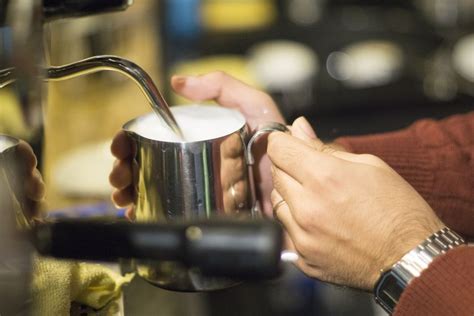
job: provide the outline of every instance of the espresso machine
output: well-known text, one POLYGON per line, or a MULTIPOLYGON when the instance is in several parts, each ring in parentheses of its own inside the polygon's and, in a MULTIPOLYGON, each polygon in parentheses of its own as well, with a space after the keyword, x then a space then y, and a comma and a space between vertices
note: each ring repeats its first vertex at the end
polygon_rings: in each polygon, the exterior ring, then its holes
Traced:
MULTIPOLYGON (((18 149, 18 139, 5 135, 0 135, 4 145, 0 150, 0 212, 2 217, 0 232, 0 314, 19 315, 29 314, 30 298, 27 287, 31 276, 31 256, 34 251, 47 256, 80 260, 107 261, 115 262, 120 259, 163 260, 176 262, 197 270, 205 276, 230 278, 234 280, 253 279, 267 279, 277 276, 281 269, 282 231, 279 223, 263 220, 199 220, 190 222, 162 223, 132 223, 122 220, 57 220, 53 222, 38 222, 28 219, 28 207, 22 182, 22 166, 16 154, 18 149)), ((41 140, 43 127, 42 102, 45 81, 63 80, 100 71, 116 71, 131 79, 138 85, 155 112, 172 127, 177 127, 159 90, 145 71, 131 61, 115 56, 96 56, 62 66, 46 66, 43 45, 43 24, 54 19, 76 17, 112 11, 124 10, 132 4, 132 0, 102 0, 98 1, 56 0, 35 0, 9 1, 1 0, 0 5, 1 41, 0 54, 0 88, 11 84, 30 135, 29 141, 41 140)))

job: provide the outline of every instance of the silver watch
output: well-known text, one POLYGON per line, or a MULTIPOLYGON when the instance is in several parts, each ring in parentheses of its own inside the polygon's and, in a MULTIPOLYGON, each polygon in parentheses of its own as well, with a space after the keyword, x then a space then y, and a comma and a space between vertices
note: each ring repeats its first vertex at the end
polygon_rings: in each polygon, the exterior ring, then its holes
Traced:
POLYGON ((449 250, 461 245, 465 244, 464 239, 449 228, 445 227, 432 235, 414 249, 409 252, 405 255, 387 271, 383 273, 375 285, 374 292, 376 302, 384 308, 388 313, 392 313, 403 291, 412 280, 420 275, 436 257, 447 252, 449 250))

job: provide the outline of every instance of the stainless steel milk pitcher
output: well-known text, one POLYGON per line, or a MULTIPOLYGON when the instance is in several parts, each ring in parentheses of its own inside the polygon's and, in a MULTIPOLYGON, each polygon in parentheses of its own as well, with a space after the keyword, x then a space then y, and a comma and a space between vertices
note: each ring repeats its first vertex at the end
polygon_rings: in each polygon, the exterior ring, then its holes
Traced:
MULTIPOLYGON (((135 190, 137 194, 135 204, 136 220, 142 222, 172 222, 176 221, 206 219, 218 216, 258 216, 259 211, 252 171, 253 160, 252 145, 261 135, 274 131, 287 131, 286 126, 272 122, 259 127, 254 133, 250 134, 242 115, 242 125, 231 133, 215 138, 192 142, 181 141, 175 142, 153 140, 140 135, 134 131, 134 126, 140 124, 141 116, 125 124, 124 129, 133 140, 136 148, 134 162, 137 168, 135 179, 135 190)), ((198 271, 190 270, 171 262, 142 262, 138 267, 138 273, 153 284, 172 290, 187 291, 198 291, 213 290, 228 287, 236 282, 215 278, 211 279, 201 276, 198 271)))

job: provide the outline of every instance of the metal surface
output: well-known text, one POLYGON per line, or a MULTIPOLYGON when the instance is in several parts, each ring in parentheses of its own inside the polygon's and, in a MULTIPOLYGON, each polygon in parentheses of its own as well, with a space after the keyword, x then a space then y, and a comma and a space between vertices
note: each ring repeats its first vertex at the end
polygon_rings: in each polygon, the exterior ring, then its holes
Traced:
MULTIPOLYGON (((134 81, 139 87, 146 97, 152 108, 166 123, 178 135, 182 138, 182 133, 175 119, 162 95, 148 74, 138 65, 128 60, 115 56, 95 56, 72 63, 60 66, 56 66, 50 67, 45 70, 45 81, 59 81, 73 78, 105 70, 115 71, 125 75, 134 81)), ((0 88, 5 86, 15 81, 17 77, 14 68, 8 68, 0 71, 0 88)))
POLYGON ((415 278, 420 276, 421 274, 436 257, 454 248, 466 243, 462 237, 450 229, 446 227, 432 235, 419 245, 401 258, 397 263, 393 265, 392 269, 404 283, 405 287, 415 278))
MULTIPOLYGON (((24 185, 24 176, 18 151, 18 140, 4 135, 0 135, 0 141, 5 145, 0 152, 0 299, 0 315, 31 315, 31 297, 30 293, 31 259, 32 249, 26 234, 18 229, 19 225, 27 223, 23 214, 27 214, 24 185)), ((1 11, 0 46, 0 68, 15 67, 18 82, 14 90, 15 100, 20 107, 27 132, 31 140, 42 131, 41 95, 41 83, 38 79, 41 64, 43 60, 42 47, 41 0, 16 0, 14 1, 3 1, 0 5, 1 11)))
POLYGON ((18 82, 15 88, 16 99, 21 108, 21 112, 29 135, 36 136, 41 133, 43 122, 41 103, 42 99, 42 83, 39 79, 42 75, 42 66, 44 62, 42 36, 42 8, 40 0, 23 0, 21 1, 10 1, 3 5, 7 7, 6 18, 6 25, 0 29, 0 68, 15 67, 15 75, 18 82))
MULTIPOLYGON (((246 142, 248 134, 247 127, 242 117, 242 126, 230 134, 218 138, 192 142, 166 142, 148 139, 134 132, 134 127, 140 124, 141 116, 125 124, 124 129, 135 142, 137 150, 135 158, 138 168, 135 185, 137 194, 136 201, 136 220, 142 222, 172 222, 180 220, 197 220, 229 215, 246 217, 258 215, 258 204, 255 198, 254 183, 251 167, 246 161, 251 162, 249 148, 246 142)), ((190 270, 174 262, 142 261, 138 267, 138 273, 152 284, 171 290, 186 291, 205 291, 225 288, 234 284, 232 280, 204 277, 196 270, 190 270)), ((271 123, 267 126, 262 126, 254 135, 252 142, 259 136, 275 130, 287 130, 283 124, 271 123)))
POLYGON ((30 258, 31 248, 25 234, 16 228, 27 223, 23 214, 27 214, 26 204, 23 186, 23 180, 18 152, 18 140, 14 138, 4 135, 0 135, 0 144, 3 144, 3 151, 0 147, 0 214, 1 218, 0 225, 0 315, 27 315, 30 304, 29 290, 30 270, 30 258))
POLYGON ((410 284, 413 279, 420 276, 423 271, 427 268, 436 257, 441 255, 454 248, 466 244, 465 240, 455 232, 446 227, 433 234, 415 248, 406 254, 388 270, 384 272, 377 282, 374 288, 374 293, 375 301, 387 312, 391 314, 397 304, 404 289, 410 284))

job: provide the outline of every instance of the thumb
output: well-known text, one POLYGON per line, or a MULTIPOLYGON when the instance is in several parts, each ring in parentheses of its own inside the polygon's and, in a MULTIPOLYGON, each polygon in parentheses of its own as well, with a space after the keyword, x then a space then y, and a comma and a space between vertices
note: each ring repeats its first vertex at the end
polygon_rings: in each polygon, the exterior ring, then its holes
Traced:
POLYGON ((294 121, 291 127, 291 134, 297 138, 305 142, 309 146, 319 151, 323 151, 320 149, 324 148, 324 143, 319 139, 311 126, 307 120, 302 116, 294 121))
POLYGON ((302 140, 309 141, 313 140, 317 138, 316 134, 311 126, 305 117, 301 116, 294 121, 292 125, 292 135, 302 140))
MULTIPOLYGON (((313 129, 309 123, 305 118, 301 116, 294 121, 291 127, 291 131, 292 135, 304 141, 305 143, 318 151, 334 156, 347 161, 358 163, 367 163, 367 158, 362 155, 358 155, 338 150, 338 148, 333 147, 329 145, 323 143, 317 136, 313 129)), ((374 164, 373 162, 368 164, 374 164)))

